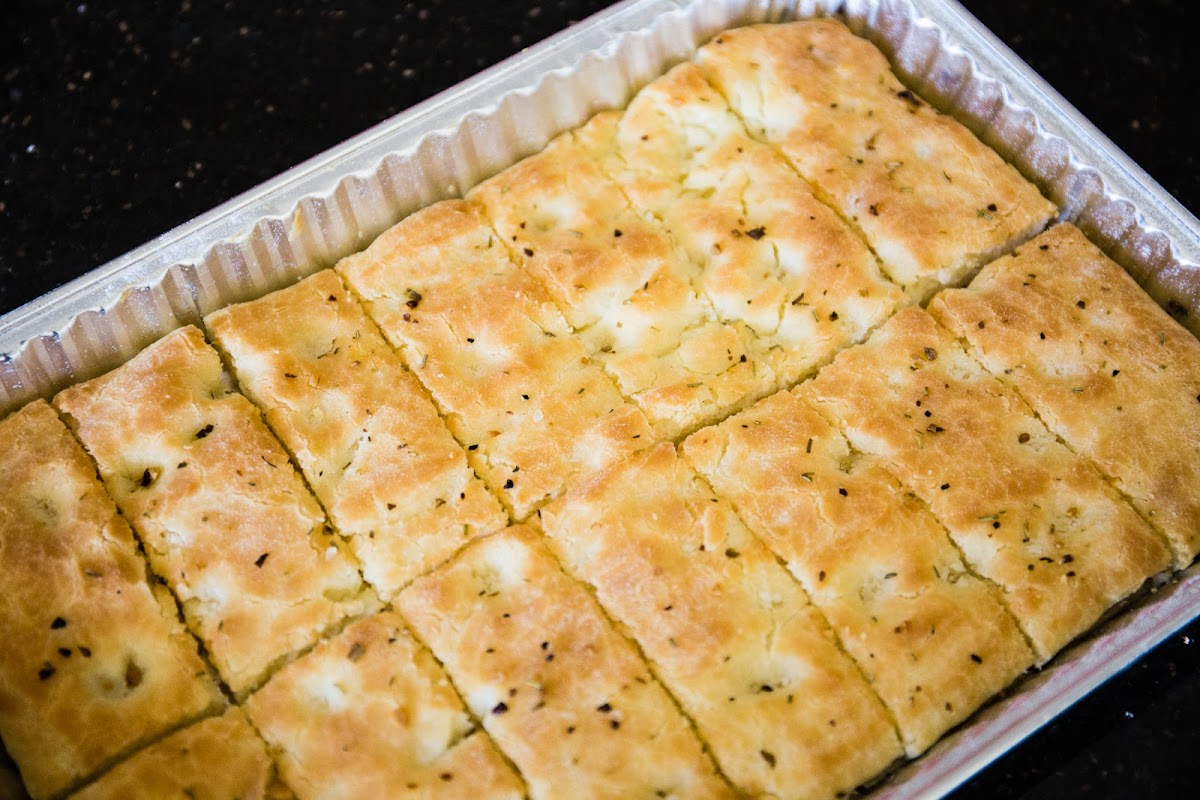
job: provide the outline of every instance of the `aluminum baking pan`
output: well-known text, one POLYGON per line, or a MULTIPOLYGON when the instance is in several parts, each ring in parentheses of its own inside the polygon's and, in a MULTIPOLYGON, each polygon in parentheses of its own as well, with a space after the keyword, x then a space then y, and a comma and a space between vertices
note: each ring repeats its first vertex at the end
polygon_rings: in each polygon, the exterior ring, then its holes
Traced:
MULTIPOLYGON (((953 114, 1004 155, 1060 205, 1063 218, 1077 223, 1195 333, 1200 325, 1200 223, 953 0, 798 0, 626 0, 328 151, 0 319, 0 414, 118 365, 154 339, 223 305, 261 295, 365 246, 377 234, 415 209, 460 192, 544 145, 557 133, 580 124, 595 111, 624 105, 634 91, 723 28, 840 12, 853 29, 879 44, 904 80, 940 108, 953 114)), ((1200 568, 1194 567, 1132 605, 935 746, 926 756, 898 770, 871 793, 874 798, 940 797, 1200 613, 1200 568)))

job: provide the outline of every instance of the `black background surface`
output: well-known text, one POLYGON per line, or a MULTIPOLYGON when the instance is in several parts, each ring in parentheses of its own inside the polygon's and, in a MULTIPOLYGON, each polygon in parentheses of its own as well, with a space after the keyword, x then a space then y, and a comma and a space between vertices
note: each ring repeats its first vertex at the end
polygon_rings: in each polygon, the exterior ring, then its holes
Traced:
MULTIPOLYGON (((601 0, 384 3, 305 0, 250 2, 78 3, 0 0, 0 313, 16 307, 609 4, 601 0)), ((1186 4, 1152 0, 1105 0, 1089 3, 969 0, 964 4, 1195 214, 1200 205, 1200 161, 1197 157, 1197 69, 1186 4)), ((1193 623, 966 785, 957 796, 988 798, 1130 797, 1142 793, 1163 797, 1198 796, 1191 779, 1200 744, 1200 625, 1193 623)))

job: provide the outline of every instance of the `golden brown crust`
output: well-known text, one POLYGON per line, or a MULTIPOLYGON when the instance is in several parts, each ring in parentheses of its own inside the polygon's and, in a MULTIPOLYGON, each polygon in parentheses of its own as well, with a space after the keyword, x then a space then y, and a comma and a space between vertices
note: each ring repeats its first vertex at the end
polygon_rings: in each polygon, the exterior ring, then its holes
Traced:
POLYGON ((748 356, 769 366, 781 387, 791 385, 885 319, 903 299, 899 289, 882 277, 872 253, 830 209, 813 197, 807 185, 771 147, 751 139, 723 99, 706 81, 700 66, 685 62, 641 90, 620 118, 607 164, 635 206, 659 219, 697 269, 694 282, 722 321, 743 324, 752 336, 748 356))
POLYGON ((1179 568, 1191 563, 1200 548, 1200 343, 1151 300, 1128 274, 1086 239, 1075 226, 1063 223, 1029 242, 1016 257, 1003 257, 985 268, 968 289, 943 292, 930 304, 931 313, 972 346, 972 352, 992 374, 1016 388, 1049 426, 1077 452, 1093 459, 1144 516, 1170 539, 1179 568))
POLYGON ((337 269, 439 405, 454 436, 468 448, 468 460, 516 517, 522 518, 580 476, 608 465, 651 442, 651 431, 642 413, 623 399, 601 368, 594 364, 540 285, 510 262, 477 205, 463 201, 445 201, 414 214, 389 230, 364 252, 340 261, 337 269))
POLYGON ((0 422, 0 616, 0 733, 35 799, 59 794, 145 741, 182 722, 221 707, 223 700, 200 658, 196 643, 180 624, 172 598, 151 588, 133 535, 98 481, 92 463, 48 404, 38 400, 0 422))
POLYGON ((1015 623, 987 583, 970 574, 940 525, 917 498, 903 489, 875 457, 852 451, 843 437, 813 409, 791 393, 781 392, 717 426, 698 431, 683 444, 682 453, 724 498, 731 500, 744 520, 787 565, 834 628, 847 652, 853 657, 897 720, 909 757, 915 757, 1028 668, 1035 660, 1015 623))
POLYGON ((436 653, 490 733, 521 770, 534 798, 572 797, 685 798, 731 797, 685 720, 637 656, 631 644, 614 631, 585 589, 563 574, 534 531, 517 526, 475 542, 441 569, 420 579, 399 595, 397 604, 436 653))
POLYGON ((267 422, 295 457, 308 482, 361 563, 366 578, 386 598, 415 577, 442 562, 470 538, 503 527, 508 521, 498 502, 472 473, 465 457, 415 378, 407 371, 333 271, 327 269, 291 287, 255 301, 226 308, 209 316, 205 323, 231 359, 241 388, 265 411, 267 422))
POLYGON ((1013 392, 983 370, 926 311, 910 308, 893 317, 864 344, 845 351, 812 382, 796 389, 829 419, 836 420, 855 448, 879 456, 885 465, 932 508, 976 572, 1004 587, 1006 600, 1043 661, 1093 624, 1108 607, 1138 589, 1146 579, 1170 565, 1170 554, 1164 543, 1102 479, 1094 466, 1062 446, 1013 392))
POLYGON ((1054 206, 997 155, 955 120, 932 109, 896 79, 883 55, 869 41, 853 35, 841 22, 827 18, 779 25, 758 25, 724 32, 698 51, 697 60, 743 119, 753 136, 776 144, 823 198, 864 234, 891 277, 917 299, 928 297, 941 286, 964 281, 974 269, 1042 228, 1055 211, 1054 206))
POLYGON ((476 729, 446 677, 429 652, 412 638, 398 614, 386 612, 358 621, 275 674, 268 683, 248 699, 246 708, 256 727, 274 749, 284 779, 300 798, 439 798, 483 796, 516 800, 524 795, 522 783, 498 752, 487 735, 476 729))
POLYGON ((523 268, 547 286, 586 346, 616 380, 622 391, 638 403, 662 437, 672 438, 723 416, 775 387, 775 373, 757 353, 753 331, 739 321, 722 322, 695 287, 696 268, 652 218, 640 216, 629 204, 621 188, 606 173, 602 163, 612 158, 619 115, 608 111, 554 140, 547 148, 476 187, 469 196, 484 205, 496 229, 523 268))
POLYGON ((850 659, 839 651, 829 629, 794 580, 740 522, 728 503, 715 497, 666 442, 634 456, 543 509, 542 522, 566 569, 594 586, 598 600, 637 639, 656 672, 697 725, 725 774, 745 793, 783 797, 831 797, 851 790, 881 771, 903 751, 884 708, 850 659))
POLYGON ((282 800, 293 797, 288 788, 280 783, 266 747, 249 723, 242 708, 232 708, 223 715, 202 721, 180 731, 138 753, 115 767, 98 780, 72 796, 71 800, 127 800, 131 798, 145 798, 189 800, 282 800))
POLYGON ((312 643, 335 622, 368 609, 374 601, 344 543, 330 531, 317 504, 251 403, 229 389, 217 354, 194 326, 171 333, 123 366, 103 376, 63 391, 54 400, 98 464, 106 488, 138 531, 155 572, 166 580, 181 602, 188 625, 201 637, 226 683, 239 696, 260 682, 276 661, 312 643))

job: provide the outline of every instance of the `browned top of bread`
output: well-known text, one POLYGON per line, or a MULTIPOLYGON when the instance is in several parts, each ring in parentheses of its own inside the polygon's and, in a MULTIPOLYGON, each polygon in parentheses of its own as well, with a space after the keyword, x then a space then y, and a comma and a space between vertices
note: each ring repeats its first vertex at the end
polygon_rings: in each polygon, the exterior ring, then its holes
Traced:
POLYGON ((594 364, 542 287, 511 263, 476 203, 446 200, 416 213, 389 230, 365 251, 339 262, 337 269, 434 398, 458 441, 467 447, 469 462, 520 520, 579 476, 642 448, 652 437, 643 413, 625 401, 600 366, 594 364))
POLYGON ((943 292, 930 304, 931 313, 972 346, 972 352, 990 372, 1018 390, 1048 426, 1078 452, 1094 460, 1147 519, 1170 539, 1178 566, 1189 564, 1200 550, 1200 341, 1177 323, 1072 224, 1058 225, 1023 246, 1015 257, 1002 257, 985 268, 967 289, 943 292))
POLYGON ((72 796, 70 800, 126 800, 130 798, 155 798, 187 800, 291 800, 295 795, 277 778, 275 768, 262 741, 248 722, 244 710, 232 707, 222 716, 210 718, 183 729, 144 750, 115 767, 98 780, 72 796))
POLYGON ((181 602, 189 625, 202 638, 225 682, 240 696, 261 681, 276 661, 314 642, 331 624, 369 608, 375 599, 364 587, 353 557, 325 523, 324 515, 250 401, 229 389, 218 355, 192 326, 168 335, 117 370, 61 392, 54 400, 98 464, 106 488, 141 536, 154 571, 166 580, 181 602))
POLYGON ((519 526, 476 541, 444 567, 420 579, 398 597, 399 606, 434 651, 496 742, 522 771, 534 798, 574 797, 723 798, 731 796, 686 721, 640 659, 634 647, 614 630, 585 588, 563 574, 534 531, 519 526))
POLYGON ((267 422, 297 460, 307 480, 342 535, 346 536, 368 579, 386 598, 418 575, 437 565, 473 536, 503 527, 508 521, 498 502, 472 473, 462 452, 424 391, 332 271, 327 269, 293 286, 249 303, 232 306, 210 315, 205 322, 230 358, 241 387, 264 410, 267 422))
POLYGON ((247 701, 246 707, 255 726, 273 748, 284 780, 302 797, 389 798, 440 798, 481 797, 516 800, 524 796, 523 784, 490 741, 468 717, 457 694, 429 651, 414 640, 396 612, 386 612, 360 620, 282 669, 247 701))
POLYGON ((916 756, 1030 666, 1035 659, 1014 621, 987 582, 970 573, 941 526, 923 504, 884 469, 878 458, 851 449, 840 433, 794 393, 779 393, 718 425, 696 433, 683 444, 682 453, 736 507, 751 529, 785 562, 838 634, 842 646, 855 660, 895 717, 910 756, 916 756))
POLYGON ((778 25, 757 25, 724 32, 699 50, 696 59, 757 138, 776 144, 818 193, 865 236, 890 276, 916 298, 926 298, 941 286, 961 282, 986 261, 1040 230, 1056 210, 1051 202, 957 121, 932 109, 894 76, 884 55, 867 40, 853 35, 841 22, 826 18, 778 25))
POLYGON ((592 585, 602 606, 636 638, 656 673, 696 723, 725 774, 747 793, 785 797, 830 797, 850 791, 883 769, 903 751, 887 713, 851 660, 839 650, 829 628, 798 585, 740 521, 728 503, 714 496, 708 486, 678 457, 668 442, 633 456, 543 509, 542 522, 566 569, 592 585))
POLYGON ((1170 554, 1164 542, 1103 480, 1095 467, 1059 443, 1017 395, 981 368, 927 312, 915 308, 900 312, 872 335, 867 343, 844 351, 812 381, 796 390, 839 426, 856 449, 879 456, 888 469, 932 507, 974 571, 1002 586, 1007 600, 1042 661, 1094 623, 1108 607, 1138 589, 1147 578, 1170 565, 1170 554))
POLYGON ((197 644, 178 621, 175 603, 163 589, 151 586, 133 535, 100 484, 90 460, 49 405, 38 400, 0 422, 0 626, 0 732, 33 798, 58 795, 147 740, 190 718, 220 707, 223 702, 198 653, 197 644))

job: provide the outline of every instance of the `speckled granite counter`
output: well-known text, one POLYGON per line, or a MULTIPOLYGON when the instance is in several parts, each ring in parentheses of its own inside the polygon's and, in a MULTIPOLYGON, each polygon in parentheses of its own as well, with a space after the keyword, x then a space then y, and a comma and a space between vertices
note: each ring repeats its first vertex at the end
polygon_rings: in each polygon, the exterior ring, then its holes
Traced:
MULTIPOLYGON (((7 311, 609 4, 602 0, 374 3, 299 1, 284 3, 161 2, 151 11, 95 3, 7 0, 0 12, 0 310, 7 311)), ((966 5, 1193 212, 1200 208, 1200 166, 1195 135, 1198 64, 1191 56, 1185 4, 1153 0, 1098 0, 1085 11, 1077 3, 967 0, 966 5)), ((1193 623, 961 789, 962 798, 1183 796, 1191 794, 1192 760, 1200 744, 1200 623, 1193 623)))

